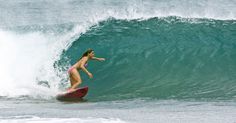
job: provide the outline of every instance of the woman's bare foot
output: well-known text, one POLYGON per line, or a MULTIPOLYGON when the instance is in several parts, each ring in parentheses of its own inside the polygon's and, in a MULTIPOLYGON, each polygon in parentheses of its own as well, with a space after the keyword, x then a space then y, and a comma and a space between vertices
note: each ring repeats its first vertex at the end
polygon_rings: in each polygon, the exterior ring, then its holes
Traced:
POLYGON ((67 91, 67 93, 69 93, 75 91, 77 89, 69 88, 67 91))

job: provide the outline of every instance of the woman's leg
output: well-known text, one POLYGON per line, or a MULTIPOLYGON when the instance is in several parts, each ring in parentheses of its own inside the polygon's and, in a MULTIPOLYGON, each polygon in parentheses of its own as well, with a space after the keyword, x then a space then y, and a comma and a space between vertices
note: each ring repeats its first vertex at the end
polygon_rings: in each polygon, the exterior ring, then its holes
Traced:
POLYGON ((71 70, 70 75, 69 74, 71 85, 70 90, 74 90, 75 88, 79 86, 80 83, 81 85, 82 81, 79 73, 76 69, 72 69, 74 70, 71 70))

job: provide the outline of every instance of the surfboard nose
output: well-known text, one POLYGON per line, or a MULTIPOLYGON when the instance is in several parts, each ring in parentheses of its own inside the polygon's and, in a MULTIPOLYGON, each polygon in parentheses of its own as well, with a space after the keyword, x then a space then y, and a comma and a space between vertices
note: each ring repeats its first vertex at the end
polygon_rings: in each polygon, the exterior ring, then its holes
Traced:
POLYGON ((82 89, 87 92, 88 90, 88 86, 86 86, 82 89))

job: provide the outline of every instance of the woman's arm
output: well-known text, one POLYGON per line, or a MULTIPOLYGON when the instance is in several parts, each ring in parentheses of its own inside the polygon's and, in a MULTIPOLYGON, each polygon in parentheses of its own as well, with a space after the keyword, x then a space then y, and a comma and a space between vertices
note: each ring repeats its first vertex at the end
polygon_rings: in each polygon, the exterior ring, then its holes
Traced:
POLYGON ((93 60, 104 61, 105 61, 105 58, 101 58, 94 57, 90 58, 93 60))
POLYGON ((87 75, 91 78, 93 78, 93 75, 84 67, 85 63, 89 60, 87 59, 89 58, 86 57, 82 58, 81 63, 81 64, 80 68, 87 74, 89 74, 87 75))

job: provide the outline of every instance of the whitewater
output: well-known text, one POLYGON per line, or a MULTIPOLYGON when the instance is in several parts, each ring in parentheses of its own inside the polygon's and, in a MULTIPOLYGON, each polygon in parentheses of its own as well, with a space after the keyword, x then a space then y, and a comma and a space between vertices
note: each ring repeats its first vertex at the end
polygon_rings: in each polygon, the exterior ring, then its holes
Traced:
POLYGON ((236 0, 214 0, 191 1, 183 0, 177 1, 147 0, 114 1, 104 0, 61 0, 57 1, 51 0, 39 0, 35 1, 23 0, 12 0, 6 1, 0 0, 0 100, 0 122, 79 122, 84 123, 99 122, 103 123, 110 122, 118 123, 133 122, 168 122, 190 122, 194 123, 203 122, 232 123, 236 122, 235 114, 236 80, 236 0), (106 61, 102 63, 90 61, 88 68, 94 75, 94 79, 89 79, 86 74, 81 73, 83 81, 82 86, 89 86, 90 90, 83 102, 66 103, 55 100, 55 96, 70 86, 67 72, 68 68, 78 60, 84 51, 89 48, 93 48, 98 57, 105 57, 106 61))

